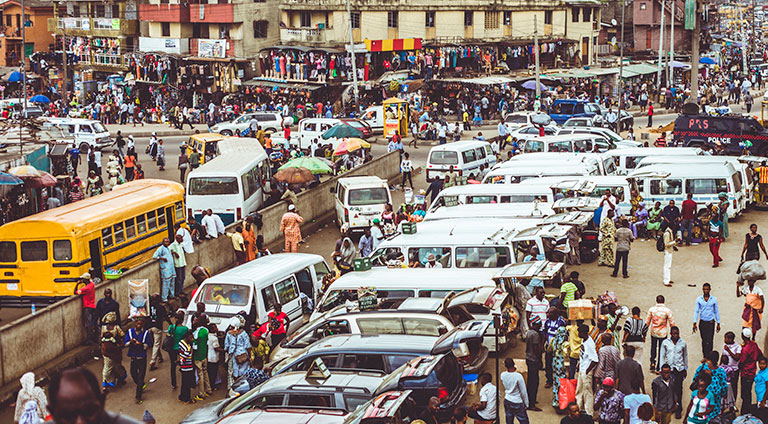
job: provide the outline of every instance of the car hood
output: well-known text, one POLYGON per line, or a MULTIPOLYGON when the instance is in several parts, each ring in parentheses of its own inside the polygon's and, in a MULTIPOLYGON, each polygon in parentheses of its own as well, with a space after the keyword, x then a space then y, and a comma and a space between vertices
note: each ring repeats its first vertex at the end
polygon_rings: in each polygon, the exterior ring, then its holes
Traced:
POLYGON ((462 343, 473 341, 482 341, 484 335, 491 322, 486 320, 472 320, 464 323, 454 328, 454 329, 443 335, 436 341, 431 351, 432 355, 447 353, 458 347, 462 343))
POLYGON ((198 408, 182 420, 180 424, 213 424, 219 419, 218 412, 219 410, 227 400, 219 400, 204 405, 198 408))

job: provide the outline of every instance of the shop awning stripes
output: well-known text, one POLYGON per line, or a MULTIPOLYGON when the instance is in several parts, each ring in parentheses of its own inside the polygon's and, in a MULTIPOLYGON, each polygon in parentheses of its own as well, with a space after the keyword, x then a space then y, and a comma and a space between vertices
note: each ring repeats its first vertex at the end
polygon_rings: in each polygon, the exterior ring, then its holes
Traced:
POLYGON ((418 50, 422 48, 422 38, 408 38, 406 39, 366 40, 365 41, 366 49, 371 52, 399 51, 404 50, 418 50))

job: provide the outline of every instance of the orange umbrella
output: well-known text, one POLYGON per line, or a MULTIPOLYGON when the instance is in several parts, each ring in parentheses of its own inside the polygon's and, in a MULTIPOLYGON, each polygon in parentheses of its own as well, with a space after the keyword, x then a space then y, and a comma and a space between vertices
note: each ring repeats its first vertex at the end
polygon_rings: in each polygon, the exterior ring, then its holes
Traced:
POLYGON ((371 148, 370 144, 361 139, 357 138, 345 138, 337 147, 333 154, 336 156, 340 156, 344 154, 358 150, 364 148, 371 148))
POLYGON ((275 174, 275 178, 279 181, 284 182, 290 184, 300 184, 316 180, 315 177, 309 169, 301 167, 297 167, 295 168, 286 168, 281 170, 275 174))

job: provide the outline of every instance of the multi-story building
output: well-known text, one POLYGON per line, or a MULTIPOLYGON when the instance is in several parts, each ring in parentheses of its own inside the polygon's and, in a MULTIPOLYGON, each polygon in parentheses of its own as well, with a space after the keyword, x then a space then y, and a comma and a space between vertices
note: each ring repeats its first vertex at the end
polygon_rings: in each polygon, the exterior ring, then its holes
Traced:
MULTIPOLYGON (((578 63, 591 64, 594 60, 599 29, 601 3, 596 0, 544 0, 535 2, 520 0, 502 2, 498 1, 464 0, 457 2, 435 2, 427 0, 351 0, 352 40, 356 43, 366 42, 369 51, 388 51, 470 47, 475 46, 484 54, 490 54, 506 61, 510 68, 528 66, 528 60, 517 62, 518 57, 531 57, 535 30, 542 46, 541 57, 545 65, 552 66, 578 63), (417 49, 412 42, 389 42, 400 39, 417 39, 417 49)), ((281 9, 280 32, 282 44, 316 47, 342 47, 350 42, 349 23, 345 0, 330 0, 319 2, 309 0, 282 0, 281 9)))
POLYGON ((19 66, 23 50, 28 58, 34 51, 48 51, 54 42, 53 37, 47 27, 47 20, 53 16, 53 6, 51 2, 36 0, 25 0, 25 18, 27 22, 25 34, 25 48, 23 48, 22 31, 22 17, 21 2, 17 0, 8 0, 0 5, 0 66, 19 66))
POLYGON ((107 3, 103 1, 85 0, 69 0, 57 4, 52 18, 48 20, 48 30, 55 34, 57 46, 64 49, 69 55, 73 68, 67 78, 74 81, 75 90, 82 95, 87 91, 91 91, 97 87, 85 83, 106 80, 108 76, 130 70, 126 54, 137 48, 138 36, 138 18, 136 4, 133 0, 107 3))
POLYGON ((690 51, 691 43, 691 36, 690 31, 684 29, 685 18, 684 14, 685 0, 635 0, 633 4, 634 50, 638 52, 644 51, 658 53, 661 30, 661 20, 662 2, 665 7, 664 32, 664 51, 668 51, 670 46, 671 25, 670 25, 673 1, 675 6, 674 15, 675 19, 674 30, 675 51, 690 51))

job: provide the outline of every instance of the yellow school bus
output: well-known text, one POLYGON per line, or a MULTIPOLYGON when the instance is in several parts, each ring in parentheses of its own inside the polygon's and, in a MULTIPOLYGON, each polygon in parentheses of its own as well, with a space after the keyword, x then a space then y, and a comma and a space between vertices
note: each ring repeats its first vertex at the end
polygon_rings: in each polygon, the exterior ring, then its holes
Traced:
POLYGON ((171 181, 147 179, 126 183, 109 192, 10 222, 0 227, 0 306, 26 306, 32 303, 49 303, 73 294, 78 277, 92 268, 92 276, 103 278, 104 271, 109 268, 120 270, 129 269, 148 261, 165 236, 173 238, 175 225, 184 222, 183 186, 171 181))
POLYGON ((201 133, 190 136, 187 142, 187 148, 186 152, 187 156, 191 155, 193 150, 196 150, 200 155, 200 164, 202 165, 214 157, 218 154, 217 147, 218 142, 226 138, 232 138, 216 133, 201 133))

